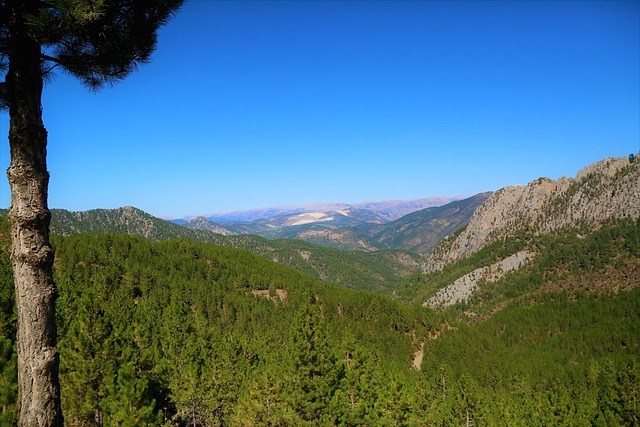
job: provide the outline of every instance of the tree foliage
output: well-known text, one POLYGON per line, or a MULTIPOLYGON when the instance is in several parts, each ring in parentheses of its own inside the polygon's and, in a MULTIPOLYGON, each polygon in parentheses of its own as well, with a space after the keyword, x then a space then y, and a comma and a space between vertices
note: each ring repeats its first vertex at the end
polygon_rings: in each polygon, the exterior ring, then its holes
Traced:
MULTIPOLYGON (((30 36, 44 48, 41 57, 44 79, 54 68, 59 67, 79 79, 90 88, 95 90, 106 84, 112 84, 125 78, 141 64, 148 62, 157 44, 157 29, 168 22, 184 0, 149 0, 121 1, 103 0, 97 1, 75 0, 51 0, 46 2, 38 1, 37 7, 31 10, 26 17, 29 24, 30 36)), ((0 7, 7 21, 12 7, 11 2, 4 2, 0 7)), ((11 58, 9 52, 1 49, 2 66, 6 69, 11 58)), ((0 38, 10 37, 9 23, 0 21, 4 25, 0 38)))
MULTIPOLYGON (((115 235, 55 237, 56 279, 61 289, 58 307, 63 403, 67 425, 313 426, 532 425, 632 425, 639 416, 637 401, 640 353, 640 287, 609 294, 552 292, 519 299, 480 323, 468 323, 455 310, 440 314, 418 306, 406 306, 380 295, 331 286, 246 251, 181 240, 153 242, 137 237, 115 235), (420 371, 410 368, 412 353, 423 342, 425 353, 420 371), (286 292, 286 299, 268 298, 270 288, 286 292)), ((14 422, 12 405, 15 399, 14 359, 3 359, 1 389, 3 425, 14 422)), ((615 244, 635 253, 634 233, 627 222, 600 233, 621 241, 615 244)), ((12 306, 10 277, 3 276, 1 296, 12 306)), ((11 330, 16 319, 7 310, 0 331, 11 330)), ((9 334, 6 338, 11 349, 15 339, 9 334)), ((9 266, 6 251, 0 265, 9 266)))

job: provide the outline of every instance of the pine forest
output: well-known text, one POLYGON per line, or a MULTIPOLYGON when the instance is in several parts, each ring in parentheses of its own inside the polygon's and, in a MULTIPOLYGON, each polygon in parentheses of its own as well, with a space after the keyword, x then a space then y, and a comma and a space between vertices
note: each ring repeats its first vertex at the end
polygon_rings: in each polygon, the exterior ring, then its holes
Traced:
MULTIPOLYGON (((640 386, 640 220, 616 220, 581 239, 575 229, 551 236, 518 236, 488 246, 475 255, 435 273, 410 275, 392 292, 359 290, 325 282, 250 252, 186 239, 155 241, 125 234, 97 234, 53 235, 55 280, 59 290, 57 313, 63 412, 67 426, 464 426, 637 425, 640 418, 639 390, 640 386), (526 245, 546 249, 530 265, 486 286, 472 300, 439 310, 419 305, 420 297, 479 265, 484 265, 526 245)), ((0 425, 14 425, 17 394, 15 345, 16 319, 6 216, 0 216, 0 425)))

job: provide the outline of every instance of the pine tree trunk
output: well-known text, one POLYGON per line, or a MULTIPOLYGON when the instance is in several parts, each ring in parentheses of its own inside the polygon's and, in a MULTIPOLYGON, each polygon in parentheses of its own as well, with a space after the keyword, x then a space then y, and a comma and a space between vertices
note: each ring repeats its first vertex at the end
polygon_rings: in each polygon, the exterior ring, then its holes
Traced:
POLYGON ((18 336, 17 342, 19 397, 18 408, 19 426, 63 426, 63 421, 60 403, 60 388, 58 376, 59 357, 56 348, 55 302, 57 294, 52 275, 53 254, 48 235, 50 215, 47 205, 47 191, 49 176, 46 166, 46 152, 47 134, 43 124, 41 111, 42 77, 40 66, 40 44, 29 36, 25 16, 29 13, 36 13, 40 5, 40 0, 12 1, 9 38, 9 68, 6 78, 6 88, 10 117, 9 137, 11 162, 7 172, 12 194, 12 203, 8 216, 11 226, 12 245, 11 256, 15 283, 18 318, 18 336))

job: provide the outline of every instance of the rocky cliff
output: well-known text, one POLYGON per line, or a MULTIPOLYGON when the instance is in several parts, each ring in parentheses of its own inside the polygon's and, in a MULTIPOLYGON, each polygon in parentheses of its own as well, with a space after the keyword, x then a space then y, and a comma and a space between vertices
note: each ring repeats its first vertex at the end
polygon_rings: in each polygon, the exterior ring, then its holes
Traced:
POLYGON ((199 230, 207 230, 217 234, 226 235, 231 235, 236 234, 226 228, 219 225, 205 217, 199 216, 185 222, 183 226, 187 228, 199 230))
POLYGON ((562 177, 556 181, 546 178, 540 178, 524 186, 505 187, 497 191, 481 206, 475 212, 466 228, 454 238, 446 239, 428 257, 423 269, 426 272, 437 271, 447 264, 471 255, 492 242, 517 234, 547 234, 558 230, 575 227, 586 229, 595 229, 610 219, 621 218, 640 218, 640 158, 632 162, 627 158, 608 158, 580 170, 574 179, 562 177))

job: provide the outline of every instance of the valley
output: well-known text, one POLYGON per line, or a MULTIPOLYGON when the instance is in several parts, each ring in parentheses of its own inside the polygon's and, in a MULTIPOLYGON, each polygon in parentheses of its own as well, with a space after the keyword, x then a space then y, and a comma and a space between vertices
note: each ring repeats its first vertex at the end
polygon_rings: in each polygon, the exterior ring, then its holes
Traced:
MULTIPOLYGON (((174 222, 162 220, 133 207, 79 212, 52 210, 51 233, 56 255, 54 267, 59 293, 57 310, 63 402, 67 426, 96 425, 96 413, 105 425, 287 426, 558 425, 636 425, 640 416, 640 162, 631 157, 604 159, 579 171, 575 178, 539 179, 526 185, 501 189, 406 212, 401 205, 334 206, 306 211, 235 213, 232 221, 203 217, 174 222)), ((6 212, 0 212, 0 423, 15 424, 15 314, 6 212)))
POLYGON ((322 246, 347 250, 354 250, 371 252, 386 249, 404 249, 423 254, 428 252, 445 236, 468 222, 474 210, 487 199, 491 193, 484 193, 468 198, 461 197, 449 198, 438 197, 404 201, 368 202, 350 205, 342 203, 335 203, 320 205, 309 205, 303 208, 278 209, 274 208, 244 212, 237 212, 222 216, 199 217, 171 221, 191 229, 211 230, 223 234, 246 234, 257 235, 270 239, 286 238, 303 240, 322 246), (250 220, 236 221, 240 218, 254 218, 250 220), (427 241, 423 240, 427 235, 431 238, 427 241), (418 224, 427 230, 420 230, 418 224))

